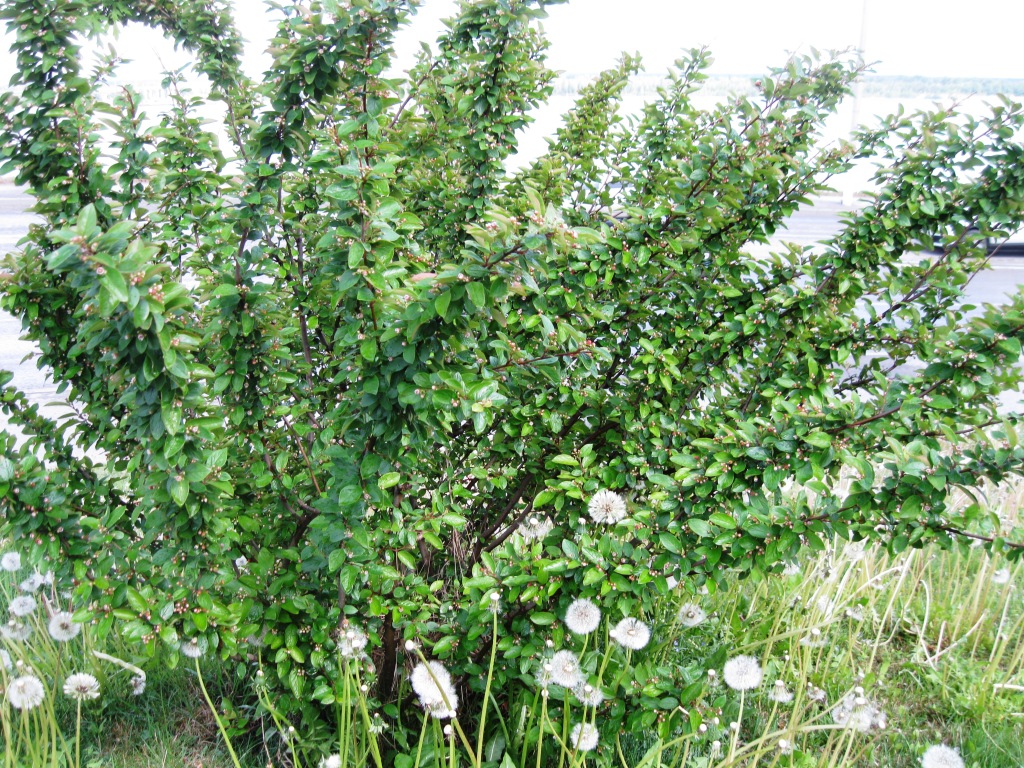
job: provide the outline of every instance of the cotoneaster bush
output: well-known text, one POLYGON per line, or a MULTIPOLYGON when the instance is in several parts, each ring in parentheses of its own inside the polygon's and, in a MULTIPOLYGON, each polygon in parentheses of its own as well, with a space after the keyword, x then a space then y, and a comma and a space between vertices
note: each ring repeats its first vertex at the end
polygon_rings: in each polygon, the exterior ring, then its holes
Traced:
MULTIPOLYGON (((247 676, 261 663, 278 709, 315 737, 322 706, 333 703, 348 630, 367 634, 373 696, 391 716, 410 711, 407 678, 422 653, 449 669, 461 701, 480 697, 491 639, 493 592, 500 611, 493 693, 502 702, 533 677, 547 641, 567 646, 562 618, 571 601, 588 598, 603 610, 602 634, 627 617, 650 619, 655 597, 675 581, 712 588, 729 572, 759 577, 829 536, 884 539, 895 550, 976 538, 1013 558, 1023 551, 1021 530, 1007 535, 975 506, 951 512, 946 492, 1020 471, 1024 453, 996 398, 1019 384, 1024 299, 966 316, 961 290, 986 261, 980 240, 1017 227, 1024 195, 1021 105, 1006 101, 981 120, 944 111, 891 118, 838 146, 820 147, 818 131, 862 70, 852 57, 796 58, 756 82, 756 92, 703 111, 692 102, 710 58, 700 49, 684 55, 656 100, 630 120, 617 113, 624 85, 641 64, 629 56, 585 88, 545 155, 517 173, 505 169, 531 113, 548 95, 554 73, 545 67, 541 0, 463 2, 438 42, 407 74, 390 71, 393 36, 419 3, 393 0, 319 0, 281 7, 272 68, 254 83, 237 66, 241 42, 221 0, 2 0, 20 66, 2 108, 3 166, 33 193, 41 220, 6 263, 1 306, 16 315, 75 411, 54 423, 8 384, 2 406, 23 438, 0 436, 3 534, 31 558, 74 578, 80 618, 122 631, 154 652, 225 655, 247 676), (200 101, 170 75, 173 108, 150 121, 130 86, 106 102, 99 96, 117 61, 86 75, 79 64, 80 42, 132 21, 156 27, 193 52, 224 112, 226 145, 199 118, 200 101), (875 158, 877 190, 824 245, 750 256, 747 244, 766 242, 782 220, 860 158, 875 158), (939 253, 917 253, 939 236, 939 253)), ((700 692, 637 650, 600 707, 600 728, 639 727, 700 692)))

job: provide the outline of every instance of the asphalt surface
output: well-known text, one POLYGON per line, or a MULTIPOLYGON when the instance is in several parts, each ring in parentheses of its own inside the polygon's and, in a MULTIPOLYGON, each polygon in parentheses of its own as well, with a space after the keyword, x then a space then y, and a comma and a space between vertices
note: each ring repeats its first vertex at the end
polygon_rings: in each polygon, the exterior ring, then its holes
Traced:
MULTIPOLYGON (((19 338, 21 331, 20 321, 4 312, 0 312, 0 368, 15 372, 14 383, 34 401, 42 405, 60 402, 55 387, 44 371, 39 369, 32 359, 36 346, 19 338)), ((1024 257, 993 256, 991 270, 979 274, 969 287, 967 300, 971 304, 1000 303, 1024 284, 1024 257)), ((785 228, 776 233, 776 239, 808 246, 827 238, 839 228, 843 207, 837 200, 818 200, 812 208, 801 211, 789 220, 785 228)), ((31 198, 12 185, 0 183, 0 255, 16 249, 18 240, 24 235, 33 218, 24 212, 31 205, 31 198)), ((1005 398, 1004 407, 1018 409, 1024 402, 1024 396, 1012 397, 1005 398)), ((56 403, 45 408, 47 415, 56 416, 68 410, 56 403)), ((0 413, 0 429, 7 423, 5 417, 0 413)))

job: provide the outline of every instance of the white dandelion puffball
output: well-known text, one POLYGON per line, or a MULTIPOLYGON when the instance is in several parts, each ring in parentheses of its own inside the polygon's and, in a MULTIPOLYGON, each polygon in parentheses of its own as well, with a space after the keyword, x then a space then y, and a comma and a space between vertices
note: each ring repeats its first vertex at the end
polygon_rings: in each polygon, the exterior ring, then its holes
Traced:
POLYGON ((19 553, 15 552, 5 552, 0 559, 0 568, 9 572, 17 572, 21 567, 21 557, 19 553))
POLYGON ((9 640, 20 641, 26 641, 32 634, 32 625, 18 621, 12 618, 5 624, 0 626, 0 633, 5 638, 9 640))
POLYGON ((207 647, 205 640, 201 638, 192 638, 181 645, 179 649, 182 655, 191 659, 197 659, 203 656, 207 647))
POLYGON ((698 605, 691 603, 686 603, 679 608, 678 617, 680 624, 691 629, 705 622, 707 618, 706 612, 698 605))
POLYGON ((636 650, 644 648, 650 640, 651 636, 650 628, 646 624, 635 618, 627 617, 619 622, 609 634, 618 643, 627 649, 636 650))
POLYGON ((322 758, 319 763, 319 768, 341 768, 342 764, 341 757, 337 753, 324 758, 322 758))
POLYGON ((544 690, 554 682, 552 673, 553 667, 550 661, 543 661, 539 666, 535 678, 536 685, 544 690))
POLYGON ((33 675, 24 675, 13 680, 8 688, 7 695, 8 700, 12 707, 21 710, 33 709, 41 704, 46 696, 42 682, 33 675))
POLYGON ((575 750, 582 752, 587 752, 592 751, 598 746, 599 735, 595 726, 589 723, 578 723, 572 728, 570 739, 570 743, 575 750))
POLYGON ((76 673, 71 675, 67 678, 63 687, 64 693, 70 697, 79 701, 94 699, 100 697, 100 686, 98 681, 93 675, 86 673, 76 673))
POLYGON ((82 625, 74 621, 73 616, 70 612, 61 611, 55 613, 51 618, 48 627, 49 633, 53 639, 59 642, 67 642, 73 639, 81 632, 82 625))
POLYGON ((456 716, 458 704, 458 698, 451 680, 451 676, 447 669, 439 662, 432 660, 425 664, 421 662, 416 665, 410 677, 411 686, 419 698, 421 706, 430 714, 437 719, 452 718, 456 716))
POLYGON ((145 674, 138 674, 133 676, 130 682, 133 697, 134 696, 140 696, 145 692, 147 681, 145 674))
POLYGON ((6 670, 11 670, 13 667, 13 663, 10 654, 4 649, 0 649, 0 661, 3 665, 6 670))
POLYGON ((37 606, 35 599, 27 595, 23 595, 13 598, 8 607, 9 613, 18 617, 25 617, 31 615, 35 610, 37 606))
POLYGON ((763 677, 763 671, 757 659, 748 655, 740 655, 727 661, 723 670, 723 677, 727 685, 734 690, 743 691, 756 688, 761 684, 763 677))
POLYGON ((573 692, 583 706, 598 707, 605 699, 605 695, 601 689, 586 683, 581 682, 573 688, 573 692))
POLYGON ((794 694, 786 688, 784 681, 780 679, 775 681, 774 686, 768 691, 768 698, 773 701, 784 704, 792 702, 794 698, 794 694))
POLYGON ((807 695, 809 700, 822 703, 826 702, 827 698, 826 692, 821 688, 808 681, 807 686, 807 695))
POLYGON ((874 729, 885 729, 887 720, 885 713, 880 709, 876 703, 867 698, 861 693, 855 691, 846 695, 831 711, 832 719, 837 725, 863 733, 867 733, 874 729))
POLYGON ((368 636, 363 632, 356 628, 351 627, 341 632, 338 644, 340 654, 346 658, 357 658, 362 654, 368 642, 368 636))
POLYGON ((933 745, 926 750, 922 757, 922 768, 964 768, 964 762, 957 749, 943 745, 933 745))
POLYGON ((551 682, 566 688, 571 689, 583 681, 583 676, 580 662, 576 655, 570 650, 563 650, 555 653, 550 661, 551 667, 551 682))
POLYGON ((43 574, 36 571, 20 583, 19 587, 22 591, 27 592, 34 593, 44 586, 52 585, 54 581, 54 575, 51 570, 43 574))
POLYGON ((519 531, 525 541, 542 540, 553 530, 554 525, 549 517, 540 517, 532 515, 520 525, 519 531))
POLYGON ((601 616, 601 611, 590 599, 582 598, 574 601, 569 605, 564 618, 566 627, 575 634, 580 635, 589 634, 599 627, 601 616))
POLYGON ((620 495, 612 491, 606 489, 597 492, 591 499, 588 506, 588 511, 594 522, 614 524, 625 518, 627 514, 626 503, 620 495))
POLYGON ((996 571, 992 574, 991 579, 992 583, 998 585, 1006 585, 1010 580, 1010 571, 1007 567, 996 571))

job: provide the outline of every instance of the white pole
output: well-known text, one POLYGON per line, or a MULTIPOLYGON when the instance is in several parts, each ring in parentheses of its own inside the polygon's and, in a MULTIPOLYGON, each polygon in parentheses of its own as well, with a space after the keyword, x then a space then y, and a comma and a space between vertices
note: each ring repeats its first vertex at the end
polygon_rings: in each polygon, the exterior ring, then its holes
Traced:
MULTIPOLYGON (((867 62, 867 37, 869 0, 862 0, 862 9, 858 49, 863 60, 867 62)), ((862 79, 858 79, 854 84, 853 88, 851 118, 851 132, 858 128, 860 117, 860 103, 862 96, 863 84, 862 79)), ((853 188, 858 184, 857 173, 846 175, 843 194, 843 204, 848 207, 853 204, 855 194, 860 190, 853 188)))

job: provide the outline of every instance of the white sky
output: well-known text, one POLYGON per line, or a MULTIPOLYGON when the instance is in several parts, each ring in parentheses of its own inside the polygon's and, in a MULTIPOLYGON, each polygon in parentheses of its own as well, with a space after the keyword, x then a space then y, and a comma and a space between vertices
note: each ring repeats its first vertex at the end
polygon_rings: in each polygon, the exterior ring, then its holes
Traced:
MULTIPOLYGON (((1024 63, 1020 62, 1021 35, 1024 30, 1024 3, 1019 0, 976 0, 966 3, 947 0, 724 0, 714 3, 687 0, 576 0, 552 7, 545 27, 552 41, 549 63, 554 69, 579 73, 597 72, 611 65, 623 51, 643 54, 648 72, 663 73, 682 50, 708 44, 716 61, 712 71, 723 74, 756 74, 785 61, 788 52, 860 46, 863 40, 867 61, 877 61, 876 72, 894 75, 1024 77, 1024 63)), ((134 27, 115 42, 122 55, 135 61, 129 77, 147 80, 158 79, 162 66, 177 67, 189 61, 152 31, 134 27)), ((261 53, 273 26, 262 0, 234 0, 238 24, 251 45, 246 58, 252 75, 262 72, 261 53)), ((413 25, 401 33, 406 62, 420 39, 432 41, 441 29, 440 19, 453 14, 455 0, 425 0, 413 25)), ((0 83, 6 83, 13 71, 13 57, 0 56, 0 83)))

